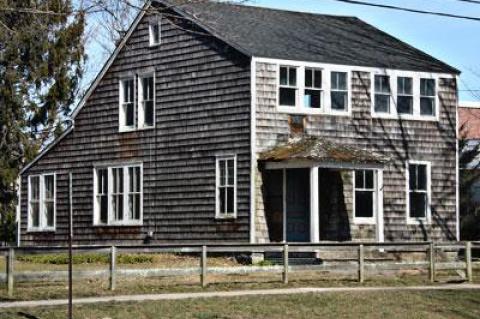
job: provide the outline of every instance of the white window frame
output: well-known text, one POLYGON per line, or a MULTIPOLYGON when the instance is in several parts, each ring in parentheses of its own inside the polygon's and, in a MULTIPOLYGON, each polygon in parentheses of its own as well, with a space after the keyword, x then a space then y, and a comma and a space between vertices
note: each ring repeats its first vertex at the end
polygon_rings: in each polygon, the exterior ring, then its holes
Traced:
POLYGON ((397 107, 396 106, 396 105, 394 97, 392 93, 393 89, 392 84, 392 78, 390 75, 386 74, 382 74, 374 73, 372 77, 372 93, 373 91, 372 98, 372 114, 381 115, 387 115, 391 114, 393 108, 397 107), (389 112, 377 112, 375 109, 376 104, 375 103, 376 99, 376 95, 389 96, 389 112), (375 83, 375 79, 377 76, 388 77, 389 81, 389 85, 390 93, 381 92, 377 92, 376 90, 375 83))
POLYGON ((410 160, 407 161, 405 166, 406 184, 406 214, 407 224, 412 225, 427 224, 427 225, 431 224, 431 162, 427 161, 410 160), (427 196, 427 206, 426 217, 422 218, 414 218, 410 217, 410 181, 409 166, 412 165, 425 165, 427 170, 426 174, 427 174, 427 188, 426 192, 427 196))
POLYGON ((352 211, 354 224, 362 224, 373 225, 377 224, 378 204, 379 191, 378 187, 378 183, 377 170, 373 169, 359 169, 357 170, 353 170, 352 174, 353 204, 352 211), (357 189, 356 184, 356 175, 357 171, 371 171, 373 174, 373 203, 372 201, 373 209, 373 217, 356 217, 356 191, 372 191, 372 189, 360 188, 357 189))
POLYGON ((278 68, 278 75, 277 82, 278 88, 277 93, 278 103, 279 107, 286 109, 294 109, 298 107, 299 102, 301 94, 300 93, 300 85, 299 85, 301 75, 299 74, 301 71, 299 67, 287 65, 279 65, 278 68), (281 105, 280 102, 280 92, 282 88, 293 89, 295 89, 295 106, 281 105), (289 79, 290 69, 295 69, 296 71, 296 84, 295 86, 289 85, 291 84, 286 85, 282 85, 281 82, 280 76, 281 72, 281 68, 287 68, 287 78, 289 82, 289 79))
POLYGON ((352 76, 351 72, 344 71, 338 70, 331 70, 328 74, 328 81, 330 82, 329 99, 330 113, 336 115, 340 115, 349 114, 350 107, 351 101, 351 87, 350 89, 351 81, 351 76, 352 76), (332 101, 331 96, 333 92, 347 93, 347 101, 346 110, 336 110, 332 108, 332 101), (345 90, 337 89, 333 89, 332 82, 331 84, 331 79, 332 73, 344 73, 346 74, 347 82, 346 80, 347 89, 345 90))
POLYGON ((47 173, 43 174, 30 175, 28 178, 28 201, 27 232, 53 232, 56 230, 57 200, 57 182, 56 173, 47 173), (53 176, 54 180, 54 197, 53 202, 54 206, 53 219, 53 226, 47 226, 46 223, 47 223, 45 213, 45 177, 48 176, 53 176), (31 180, 34 176, 39 178, 39 227, 33 227, 32 224, 31 198, 32 194, 31 184, 31 180))
POLYGON ((350 67, 334 66, 328 65, 289 61, 291 63, 277 63, 276 77, 277 89, 277 111, 281 113, 296 114, 330 115, 341 116, 351 116, 352 103, 351 98, 352 97, 351 82, 352 72, 350 67), (320 109, 310 108, 304 106, 305 89, 310 89, 305 86, 305 69, 313 69, 322 71, 322 105, 320 109), (280 105, 280 87, 289 87, 287 86, 280 85, 280 67, 290 67, 297 68, 297 89, 296 103, 295 107, 291 106, 286 106, 280 105), (343 111, 331 109, 331 95, 331 72, 339 72, 347 74, 347 110, 343 111))
MULTIPOLYGON (((434 109, 435 113, 433 114, 436 115, 437 114, 438 102, 438 80, 436 79, 430 78, 420 77, 419 83, 420 89, 420 94, 419 92, 420 98, 420 105, 419 112, 422 112, 421 111, 421 99, 424 98, 433 99, 434 101, 434 109), (421 81, 424 80, 433 80, 435 84, 434 87, 435 93, 433 96, 423 95, 421 93, 421 81)), ((419 113, 421 117, 422 116, 431 116, 429 115, 422 115, 419 113)))
POLYGON ((135 82, 136 76, 128 76, 130 77, 121 78, 119 81, 119 128, 120 132, 129 132, 133 131, 137 129, 138 123, 137 108, 136 87, 135 82), (133 106, 134 122, 133 126, 129 126, 125 125, 126 113, 124 107, 125 102, 124 99, 124 83, 129 80, 133 81, 133 106))
POLYGON ((152 19, 149 23, 149 47, 153 47, 161 45, 162 41, 162 31, 161 16, 157 15, 158 16, 152 17, 152 19), (154 38, 154 34, 153 30, 155 25, 156 25, 158 26, 159 34, 158 36, 159 38, 157 43, 154 38))
POLYGON ((105 227, 112 226, 143 226, 143 199, 144 195, 143 176, 143 163, 127 163, 125 164, 121 164, 110 166, 96 166, 93 170, 93 177, 94 181, 93 186, 93 205, 94 209, 93 220, 93 225, 105 227), (129 188, 129 179, 128 168, 131 167, 140 167, 140 220, 130 219, 128 209, 129 209, 128 198, 130 193, 129 188), (97 201, 98 179, 97 173, 99 169, 107 169, 108 173, 108 216, 106 224, 100 222, 100 208, 97 201), (123 175, 123 220, 119 221, 114 219, 114 215, 112 202, 113 190, 113 170, 118 168, 122 169, 123 175))
POLYGON ((325 98, 324 81, 324 71, 322 68, 306 67, 305 66, 303 75, 305 84, 302 95, 303 97, 302 101, 303 103, 300 107, 307 109, 312 110, 313 113, 315 111, 320 112, 324 109, 325 101, 324 103, 325 98), (320 92, 320 99, 321 103, 319 108, 314 108, 306 107, 305 104, 305 100, 304 100, 306 96, 305 91, 308 91, 306 90, 316 91, 320 92), (321 83, 321 88, 315 87, 315 73, 316 71, 320 71, 322 80, 321 83), (312 72, 312 86, 307 86, 306 83, 305 74, 307 70, 311 70, 312 72))
POLYGON ((447 75, 432 73, 391 70, 374 70, 371 74, 371 114, 373 118, 394 119, 421 121, 439 121, 440 117, 439 83, 441 78, 448 77, 447 75), (382 75, 390 77, 391 98, 390 113, 378 112, 375 111, 374 103, 375 99, 375 75, 382 75), (397 112, 397 104, 398 94, 397 79, 400 77, 407 77, 412 78, 413 94, 413 114, 402 114, 397 112), (420 115, 420 85, 421 79, 431 79, 435 80, 435 90, 436 94, 435 99, 435 113, 433 116, 425 115, 420 115))
POLYGON ((156 116, 156 83, 155 72, 150 72, 148 73, 143 73, 138 76, 138 98, 137 96, 138 105, 137 109, 138 109, 137 123, 139 129, 151 129, 155 128, 156 122, 155 118, 156 116), (152 77, 153 79, 153 121, 152 125, 145 125, 145 113, 143 95, 143 79, 152 77))
MULTIPOLYGON (((216 171, 215 176, 216 181, 215 186, 215 203, 216 219, 237 219, 238 200, 237 195, 238 197, 237 188, 237 176, 238 172, 237 165, 237 155, 231 155, 227 156, 216 156, 215 171, 216 171), (234 162, 234 210, 233 214, 225 214, 220 211, 220 168, 220 163, 223 161, 227 161, 232 159, 234 162)), ((227 185, 230 187, 232 185, 227 185)))

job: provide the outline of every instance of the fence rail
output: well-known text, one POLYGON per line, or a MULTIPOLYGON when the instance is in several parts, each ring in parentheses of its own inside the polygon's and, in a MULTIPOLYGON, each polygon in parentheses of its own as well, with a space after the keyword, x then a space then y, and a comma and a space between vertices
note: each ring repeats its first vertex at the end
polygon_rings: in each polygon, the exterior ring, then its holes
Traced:
MULTIPOLYGON (((114 290, 116 286, 117 276, 158 277, 199 275, 202 287, 208 286, 208 274, 244 274, 264 272, 273 273, 282 273, 282 283, 289 283, 289 272, 300 271, 323 271, 356 272, 358 282, 364 282, 367 273, 378 273, 384 271, 411 270, 427 270, 429 280, 433 283, 436 279, 436 273, 440 270, 460 270, 465 271, 467 281, 473 281, 473 269, 480 269, 480 262, 474 261, 472 251, 476 250, 480 251, 480 242, 460 242, 450 243, 418 242, 390 242, 386 243, 364 242, 322 242, 318 243, 290 243, 254 244, 234 243, 190 244, 176 244, 137 246, 126 245, 112 246, 97 245, 93 246, 74 246, 73 250, 77 253, 96 253, 109 255, 109 267, 105 270, 89 270, 72 272, 75 278, 109 278, 109 289, 114 290), (199 254, 200 262, 198 267, 161 269, 117 269, 117 256, 121 253, 176 253, 199 254), (236 254, 281 253, 283 265, 273 266, 208 267, 208 254, 221 254, 223 253, 236 254), (328 252, 344 252, 355 254, 355 258, 339 258, 332 262, 326 262, 314 265, 290 265, 289 253, 305 252, 318 254, 328 252), (424 253, 426 257, 424 261, 416 262, 380 262, 367 256, 367 254, 376 251, 386 253, 424 253), (446 253, 457 253, 464 260, 441 262, 437 260, 439 252, 446 253)), ((15 272, 14 267, 15 256, 27 255, 61 253, 67 252, 68 247, 58 246, 54 247, 0 247, 0 254, 6 257, 5 273, 0 275, 0 280, 6 283, 9 297, 13 295, 15 282, 54 281, 67 279, 68 271, 49 271, 15 272)))

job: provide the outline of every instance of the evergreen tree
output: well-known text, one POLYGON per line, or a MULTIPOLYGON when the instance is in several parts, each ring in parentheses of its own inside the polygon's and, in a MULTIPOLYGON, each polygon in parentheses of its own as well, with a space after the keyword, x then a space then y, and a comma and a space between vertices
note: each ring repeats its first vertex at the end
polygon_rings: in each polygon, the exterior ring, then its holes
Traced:
POLYGON ((13 237, 12 233, 16 201, 16 182, 18 175, 24 164, 33 158, 44 143, 62 131, 62 120, 69 112, 71 106, 77 97, 78 87, 82 74, 84 58, 84 31, 85 25, 84 12, 74 10, 71 0, 0 0, 0 210, 2 225, 0 240, 12 241, 13 237))

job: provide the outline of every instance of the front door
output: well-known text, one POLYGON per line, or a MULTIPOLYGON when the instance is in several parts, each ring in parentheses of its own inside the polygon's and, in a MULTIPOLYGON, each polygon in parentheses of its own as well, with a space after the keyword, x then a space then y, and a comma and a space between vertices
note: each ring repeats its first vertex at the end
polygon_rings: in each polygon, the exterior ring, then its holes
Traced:
POLYGON ((310 242, 310 169, 287 169, 286 174, 286 230, 287 242, 310 242))

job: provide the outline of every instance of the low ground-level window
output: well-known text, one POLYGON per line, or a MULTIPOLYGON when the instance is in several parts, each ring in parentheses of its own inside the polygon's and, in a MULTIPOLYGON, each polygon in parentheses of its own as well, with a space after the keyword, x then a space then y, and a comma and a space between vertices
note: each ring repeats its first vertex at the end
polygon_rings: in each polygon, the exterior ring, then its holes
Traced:
POLYGON ((412 220, 427 220, 429 212, 430 174, 430 167, 429 163, 411 162, 407 164, 408 170, 407 176, 408 182, 408 217, 412 220))
POLYGON ((40 175, 30 176, 28 186, 28 197, 29 201, 28 206, 28 229, 32 231, 51 231, 55 230, 56 193, 56 179, 55 174, 44 174, 40 175))
POLYGON ((237 191, 236 187, 237 177, 236 156, 232 156, 230 157, 218 157, 216 163, 216 214, 217 218, 235 218, 237 210, 237 191))
POLYGON ((355 219, 359 220, 370 221, 374 221, 376 202, 376 193, 375 172, 372 170, 358 170, 354 172, 355 177, 354 178, 354 215, 355 219))
POLYGON ((94 224, 99 225, 138 225, 142 224, 143 197, 143 172, 142 165, 136 164, 134 165, 125 165, 121 166, 97 168, 95 171, 94 190, 95 188, 94 201, 94 224))

